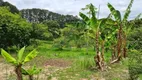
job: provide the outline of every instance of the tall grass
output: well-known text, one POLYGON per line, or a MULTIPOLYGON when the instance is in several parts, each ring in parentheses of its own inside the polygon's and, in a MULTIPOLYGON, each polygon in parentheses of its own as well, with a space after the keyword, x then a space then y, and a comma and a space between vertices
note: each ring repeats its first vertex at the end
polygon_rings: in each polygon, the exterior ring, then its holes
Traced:
POLYGON ((84 57, 80 57, 77 59, 76 60, 74 64, 73 65, 74 68, 77 69, 83 69, 81 70, 86 69, 93 69, 91 68, 95 67, 94 57, 93 59, 93 57, 85 56, 84 57))

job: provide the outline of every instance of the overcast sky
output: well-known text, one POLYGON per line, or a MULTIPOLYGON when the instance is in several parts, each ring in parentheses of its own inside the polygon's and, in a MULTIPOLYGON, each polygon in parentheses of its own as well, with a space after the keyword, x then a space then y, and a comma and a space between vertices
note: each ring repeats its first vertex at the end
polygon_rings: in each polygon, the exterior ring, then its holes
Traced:
MULTIPOLYGON (((110 13, 108 7, 107 9, 107 4, 108 2, 112 4, 115 8, 119 10, 123 13, 127 7, 128 3, 129 5, 130 0, 5 0, 3 1, 7 1, 13 4, 19 9, 23 9, 30 8, 28 9, 35 8, 48 9, 48 10, 59 13, 64 14, 78 15, 79 11, 81 11, 81 8, 85 7, 86 4, 93 3, 97 8, 100 4, 100 17, 105 17, 110 13)), ((142 0, 134 0, 134 1, 131 14, 129 18, 132 19, 140 13, 142 13, 142 0)))

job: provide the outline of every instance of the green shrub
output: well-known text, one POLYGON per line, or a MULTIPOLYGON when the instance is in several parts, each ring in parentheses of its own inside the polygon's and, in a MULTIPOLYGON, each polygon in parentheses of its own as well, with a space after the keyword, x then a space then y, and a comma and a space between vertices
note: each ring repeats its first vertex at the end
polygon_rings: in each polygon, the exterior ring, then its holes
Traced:
POLYGON ((130 54, 129 59, 129 69, 130 79, 133 80, 138 80, 136 79, 140 78, 140 76, 142 73, 142 53, 136 50, 132 50, 131 53, 133 54, 130 54))

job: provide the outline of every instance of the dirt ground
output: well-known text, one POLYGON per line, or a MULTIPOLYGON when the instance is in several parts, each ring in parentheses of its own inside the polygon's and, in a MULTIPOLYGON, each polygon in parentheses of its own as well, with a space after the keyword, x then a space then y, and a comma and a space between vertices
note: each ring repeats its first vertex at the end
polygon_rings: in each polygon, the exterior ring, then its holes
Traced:
MULTIPOLYGON (((39 79, 40 80, 46 80, 46 79, 49 75, 54 73, 59 70, 65 69, 71 65, 72 63, 72 62, 68 60, 58 59, 47 59, 49 60, 45 61, 45 63, 42 67, 43 69, 41 75, 37 75, 35 76, 37 80, 39 79)), ((10 78, 12 74, 13 75, 15 76, 14 69, 15 68, 11 65, 7 63, 2 60, 0 62, 0 80, 6 80, 8 78, 9 80, 9 76, 10 78)), ((57 80, 54 76, 53 79, 50 80, 57 80)), ((30 66, 25 66, 28 67, 30 66)))
POLYGON ((72 61, 61 59, 50 59, 46 61, 45 66, 49 66, 62 67, 67 67, 71 65, 72 63, 72 61))
MULTIPOLYGON (((42 68, 42 72, 38 75, 35 75, 34 77, 35 79, 33 80, 58 80, 58 78, 62 76, 58 75, 59 72, 59 74, 63 72, 63 74, 66 74, 63 76, 67 76, 72 77, 70 76, 64 72, 67 68, 71 68, 69 67, 71 66, 73 62, 72 60, 58 59, 44 59, 43 61, 43 58, 39 58, 41 59, 37 61, 39 61, 37 64, 40 63, 38 64, 42 63, 43 64, 39 66, 42 68), (56 74, 59 76, 54 75, 52 74, 56 74), (44 62, 41 62, 42 61, 44 62)), ((118 65, 116 64, 112 66, 111 65, 112 69, 109 70, 104 72, 99 72, 95 73, 95 71, 93 75, 90 75, 91 79, 91 80, 103 80, 108 80, 113 76, 119 77, 119 79, 113 79, 116 80, 126 80, 129 75, 128 74, 128 70, 122 69, 121 69, 117 66, 121 66, 119 63, 118 65)), ((14 67, 11 65, 2 60, 0 60, 0 80, 16 80, 16 76, 14 72, 14 67)), ((78 80, 90 80, 90 79, 85 78, 81 78, 78 80)), ((29 63, 27 64, 34 64, 32 63, 37 62, 33 60, 34 61, 32 61, 29 63)), ((28 77, 26 76, 24 76, 24 80, 28 80, 28 77)), ((28 65, 26 66, 23 67, 25 68, 29 68, 30 66, 28 65)), ((76 74, 80 75, 79 73, 76 74)), ((74 79, 69 79, 72 80, 74 79)))

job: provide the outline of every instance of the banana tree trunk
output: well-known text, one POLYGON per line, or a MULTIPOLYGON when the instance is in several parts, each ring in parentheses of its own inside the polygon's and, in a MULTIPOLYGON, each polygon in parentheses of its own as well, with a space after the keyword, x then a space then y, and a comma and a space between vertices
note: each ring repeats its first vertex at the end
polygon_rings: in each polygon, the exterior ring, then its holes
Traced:
POLYGON ((96 34, 96 54, 99 54, 99 40, 98 42, 99 31, 97 31, 96 34))
POLYGON ((22 65, 21 64, 17 66, 16 65, 15 72, 17 76, 17 80, 23 80, 22 75, 21 67, 22 65))
POLYGON ((100 51, 99 50, 99 39, 98 41, 99 35, 99 31, 97 31, 96 34, 96 39, 95 37, 96 41, 95 39, 96 43, 96 54, 97 54, 94 58, 94 59, 96 63, 96 67, 102 71, 105 70, 103 68, 102 61, 103 63, 102 59, 102 55, 100 51))
POLYGON ((118 60, 119 61, 120 61, 122 56, 122 52, 121 54, 122 50, 121 52, 122 48, 122 24, 120 24, 120 29, 119 30, 118 37, 117 50, 118 56, 117 54, 118 60))
POLYGON ((127 56, 127 51, 126 44, 127 46, 126 34, 124 34, 123 43, 123 57, 126 58, 127 56))
POLYGON ((110 63, 112 64, 120 61, 122 57, 122 22, 119 27, 120 27, 118 32, 117 43, 117 58, 110 63))
POLYGON ((103 40, 101 44, 101 47, 102 51, 101 49, 102 52, 101 53, 102 61, 104 61, 104 45, 105 41, 103 40))
POLYGON ((103 69, 102 60, 101 53, 99 52, 94 58, 96 65, 96 67, 102 71, 105 69, 103 69))
POLYGON ((33 80, 33 75, 29 75, 29 80, 33 80))

